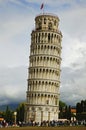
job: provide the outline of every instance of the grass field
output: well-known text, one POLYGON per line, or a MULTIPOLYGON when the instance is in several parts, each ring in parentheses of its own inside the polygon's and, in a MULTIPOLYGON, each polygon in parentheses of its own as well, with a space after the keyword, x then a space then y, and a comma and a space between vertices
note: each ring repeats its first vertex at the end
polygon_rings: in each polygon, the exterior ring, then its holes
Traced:
POLYGON ((69 127, 15 127, 11 128, 13 127, 8 128, 10 127, 6 128, 1 128, 1 130, 86 130, 86 127, 81 127, 83 126, 78 127, 80 126, 76 127, 73 127, 71 126, 69 127))

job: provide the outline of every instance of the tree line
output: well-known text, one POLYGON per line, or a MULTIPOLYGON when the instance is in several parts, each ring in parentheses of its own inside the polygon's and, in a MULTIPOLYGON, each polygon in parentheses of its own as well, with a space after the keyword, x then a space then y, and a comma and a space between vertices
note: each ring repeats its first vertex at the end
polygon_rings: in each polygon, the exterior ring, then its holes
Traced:
POLYGON ((71 120, 71 117, 75 117, 77 121, 78 120, 81 120, 79 121, 84 120, 86 121, 86 100, 82 100, 82 101, 77 103, 75 107, 67 106, 64 102, 60 101, 59 104, 60 113, 59 114, 59 118, 65 118, 71 120), (76 110, 76 114, 71 112, 71 109, 75 109, 76 110))
POLYGON ((82 101, 77 103, 76 106, 77 115, 76 115, 78 120, 85 120, 86 122, 86 100, 82 100, 82 101))
POLYGON ((15 123, 15 115, 16 117, 16 122, 20 121, 23 122, 24 120, 25 107, 25 103, 20 103, 16 109, 14 111, 9 108, 9 106, 7 106, 5 111, 1 112, 0 111, 0 116, 2 119, 3 117, 5 121, 9 123, 9 125, 11 125, 15 123), (16 111, 16 116, 15 114, 16 111))
MULTIPOLYGON (((59 110, 60 110, 59 114, 59 118, 64 119, 72 120, 71 119, 71 117, 76 117, 77 120, 85 120, 86 122, 86 100, 82 100, 82 101, 77 103, 75 107, 76 111, 76 116, 75 114, 71 112, 71 108, 73 107, 67 105, 67 104, 61 101, 59 103, 59 110)), ((19 121, 23 122, 24 120, 25 107, 25 103, 20 103, 16 109, 15 110, 15 111, 12 111, 9 107, 10 106, 7 106, 5 111, 1 112, 0 113, 0 117, 4 118, 5 120, 11 124, 15 121, 15 117, 14 112, 16 111, 17 113, 16 118, 17 123, 19 121)))

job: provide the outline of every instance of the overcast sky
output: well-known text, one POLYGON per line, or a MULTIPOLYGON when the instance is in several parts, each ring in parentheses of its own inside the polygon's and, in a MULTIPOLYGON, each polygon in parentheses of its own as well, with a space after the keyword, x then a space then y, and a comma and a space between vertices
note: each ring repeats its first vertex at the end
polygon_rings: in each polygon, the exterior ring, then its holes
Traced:
POLYGON ((61 31, 63 35, 62 44, 62 51, 61 78, 60 95, 60 99, 70 105, 75 105, 76 103, 86 99, 86 0, 0 0, 0 105, 2 104, 6 104, 12 102, 18 101, 20 102, 26 100, 27 82, 28 72, 29 58, 29 54, 31 41, 30 37, 32 29, 34 29, 34 21, 35 17, 41 13, 43 11, 39 9, 41 5, 43 1, 44 3, 44 12, 47 13, 51 13, 57 15, 60 19, 59 28, 61 31))

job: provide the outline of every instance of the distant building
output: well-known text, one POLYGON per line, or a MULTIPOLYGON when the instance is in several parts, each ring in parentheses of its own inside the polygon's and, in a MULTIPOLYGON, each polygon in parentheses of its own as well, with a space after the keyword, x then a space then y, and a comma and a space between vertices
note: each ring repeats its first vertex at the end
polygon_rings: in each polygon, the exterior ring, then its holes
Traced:
POLYGON ((5 119, 0 117, 0 122, 3 121, 5 121, 3 120, 5 119))
POLYGON ((76 121, 76 108, 71 108, 71 121, 76 121))
POLYGON ((58 28, 59 23, 59 19, 56 15, 48 14, 41 14, 35 17, 35 28, 33 31, 32 29, 31 38, 30 55, 29 60, 28 79, 27 98, 26 105, 25 121, 27 122, 32 120, 33 121, 40 122, 44 120, 49 120, 47 121, 54 120, 58 120, 59 108, 59 96, 60 78, 61 69, 60 71, 61 60, 61 45, 62 35, 58 28))

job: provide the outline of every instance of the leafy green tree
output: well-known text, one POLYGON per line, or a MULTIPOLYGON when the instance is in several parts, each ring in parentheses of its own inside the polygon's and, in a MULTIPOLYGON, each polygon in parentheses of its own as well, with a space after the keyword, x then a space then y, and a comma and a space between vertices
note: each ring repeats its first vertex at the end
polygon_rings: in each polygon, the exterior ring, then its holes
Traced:
POLYGON ((70 104, 67 110, 67 119, 71 120, 71 107, 70 104))
POLYGON ((59 114, 59 118, 64 118, 64 114, 66 105, 64 102, 60 101, 59 102, 59 107, 60 113, 59 114))
POLYGON ((76 106, 77 113, 79 113, 86 112, 86 100, 84 101, 83 99, 82 101, 77 103, 76 106))
POLYGON ((13 111, 10 110, 8 106, 7 105, 6 110, 3 114, 4 119, 8 122, 12 122, 13 120, 13 111))
POLYGON ((79 102, 76 104, 76 108, 77 114, 76 113, 77 120, 86 120, 86 100, 81 100, 83 101, 79 102))
POLYGON ((76 109, 77 113, 81 113, 82 112, 81 107, 81 103, 77 103, 76 105, 76 109))
POLYGON ((71 118, 71 106, 67 106, 66 103, 65 103, 61 101, 59 103, 60 114, 59 112, 59 118, 62 118, 65 119, 63 118, 68 119, 70 120, 71 118))
POLYGON ((25 103, 20 103, 17 109, 16 108, 17 116, 17 121, 19 121, 23 122, 24 120, 25 107, 25 103))

